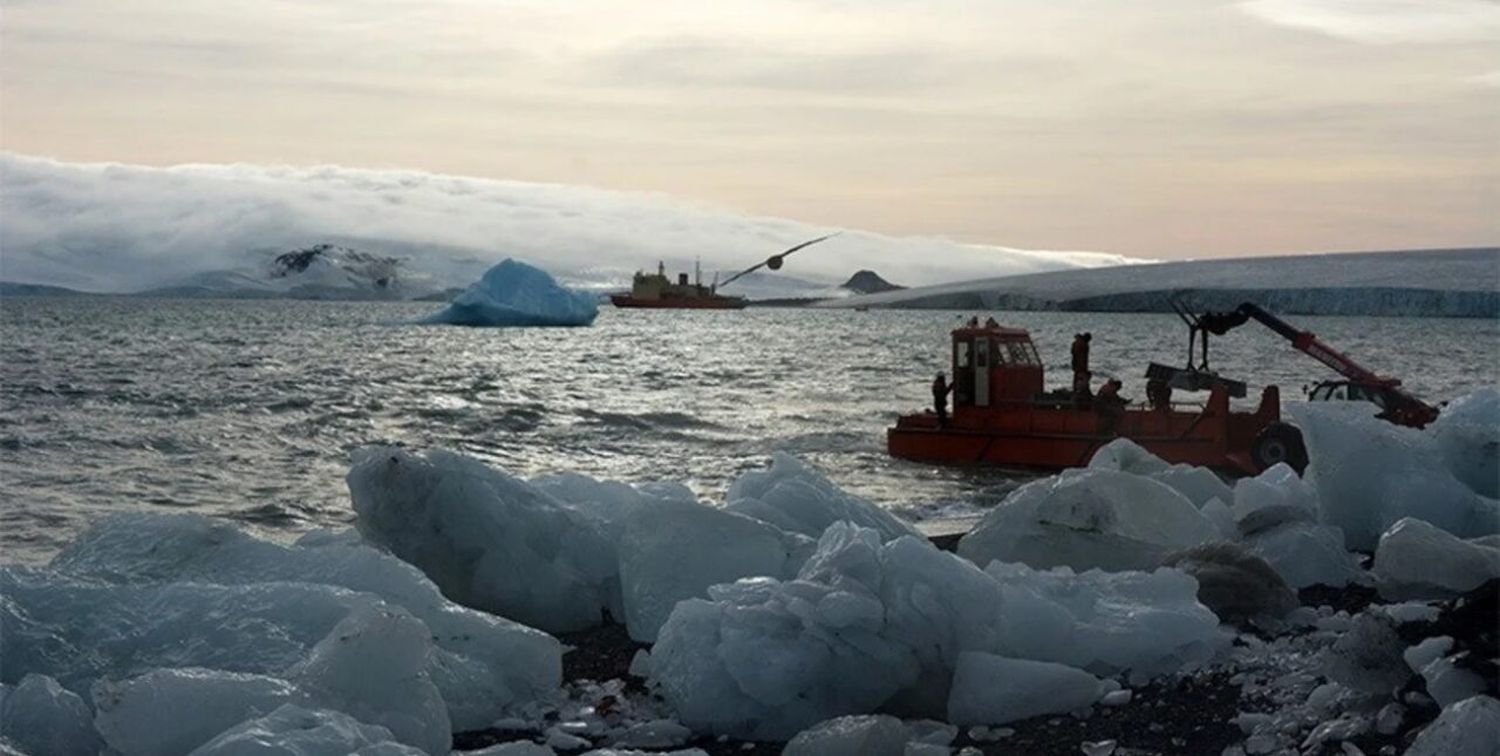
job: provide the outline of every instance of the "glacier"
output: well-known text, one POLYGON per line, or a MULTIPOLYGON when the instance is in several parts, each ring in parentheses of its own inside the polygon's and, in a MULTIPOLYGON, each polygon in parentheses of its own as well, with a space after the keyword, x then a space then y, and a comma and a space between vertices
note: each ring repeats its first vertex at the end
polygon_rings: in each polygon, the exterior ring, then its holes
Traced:
POLYGON ((498 327, 553 326, 586 326, 592 324, 598 313, 596 295, 569 289, 559 284, 550 274, 536 267, 511 259, 506 259, 487 270, 479 281, 472 284, 442 310, 418 321, 423 324, 498 327))
POLYGON ((1460 317, 1500 318, 1500 280, 1493 273, 1500 264, 1500 247, 1447 250, 1413 250, 1188 261, 1049 272, 947 283, 825 301, 817 306, 837 308, 870 307, 983 310, 1052 310, 1094 312, 1170 312, 1170 300, 1181 299, 1201 309, 1228 310, 1247 300, 1272 310, 1286 314, 1460 317))

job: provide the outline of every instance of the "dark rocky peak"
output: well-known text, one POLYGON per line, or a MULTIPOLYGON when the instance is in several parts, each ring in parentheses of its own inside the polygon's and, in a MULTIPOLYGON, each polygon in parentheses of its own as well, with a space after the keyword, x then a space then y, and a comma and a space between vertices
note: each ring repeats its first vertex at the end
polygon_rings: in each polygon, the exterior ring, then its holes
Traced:
POLYGON ((860 270, 840 287, 859 294, 869 294, 903 289, 907 287, 890 283, 873 271, 867 270, 860 270))

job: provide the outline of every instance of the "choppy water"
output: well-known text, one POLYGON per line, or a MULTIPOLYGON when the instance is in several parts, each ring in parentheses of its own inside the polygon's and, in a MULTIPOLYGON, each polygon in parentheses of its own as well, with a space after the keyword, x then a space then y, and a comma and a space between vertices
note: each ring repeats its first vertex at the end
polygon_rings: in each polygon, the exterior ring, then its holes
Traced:
MULTIPOLYGON (((593 328, 488 330, 394 325, 433 309, 433 305, 238 301, 13 298, 0 302, 0 543, 5 562, 42 560, 98 513, 130 507, 197 510, 289 534, 350 518, 343 478, 349 450, 372 441, 456 448, 525 476, 566 470, 622 480, 681 479, 705 496, 718 496, 737 473, 763 465, 775 449, 813 460, 841 485, 913 516, 990 505, 1017 484, 1014 473, 936 468, 888 458, 883 431, 899 413, 923 406, 932 372, 946 367, 947 330, 961 318, 957 313, 781 310, 670 312, 604 310, 593 328)), ((1379 370, 1402 377, 1423 397, 1446 399, 1500 377, 1500 321, 1308 318, 1292 319, 1379 370)), ((1001 321, 1031 329, 1046 363, 1064 366, 1072 333, 1090 329, 1097 372, 1120 375, 1130 396, 1143 397, 1141 374, 1147 361, 1181 362, 1186 331, 1172 315, 1006 313, 1001 321)), ((1215 343, 1216 367, 1256 384, 1280 382, 1287 400, 1326 371, 1267 332, 1249 327, 1215 343)), ((1052 370, 1049 384, 1067 383, 1063 370, 1052 370)))

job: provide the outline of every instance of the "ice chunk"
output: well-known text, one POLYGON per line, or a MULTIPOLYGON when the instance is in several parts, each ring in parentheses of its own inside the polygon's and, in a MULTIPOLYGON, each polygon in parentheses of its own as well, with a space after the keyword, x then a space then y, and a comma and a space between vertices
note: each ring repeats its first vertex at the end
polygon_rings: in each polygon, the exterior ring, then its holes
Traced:
POLYGON ((1184 464, 1168 464, 1129 439, 1118 438, 1097 450, 1088 464, 1088 468, 1120 471, 1154 479, 1177 490, 1196 506, 1200 508, 1214 498, 1228 502, 1231 498, 1231 489, 1210 469, 1184 464))
POLYGON ((1350 548, 1368 551, 1376 547, 1380 534, 1403 517, 1417 517, 1462 538, 1476 537, 1500 532, 1500 502, 1480 495, 1452 475, 1431 437, 1422 431, 1398 426, 1375 418, 1368 407, 1357 403, 1307 402, 1289 406, 1308 444, 1310 461, 1306 476, 1317 492, 1323 522, 1340 527, 1350 548))
POLYGON ((1345 549, 1342 532, 1336 528, 1305 521, 1288 521, 1246 536, 1241 543, 1245 548, 1271 565, 1293 590, 1319 584, 1342 588, 1352 582, 1368 581, 1355 557, 1345 549))
POLYGON ((451 745, 451 724, 442 696, 427 674, 432 646, 428 627, 398 608, 371 607, 358 607, 313 648, 308 658, 288 670, 288 675, 325 707, 348 713, 363 722, 385 726, 396 739, 435 756, 448 753, 451 745))
POLYGON ((548 746, 528 741, 514 741, 509 743, 493 745, 479 750, 466 752, 466 756, 557 756, 555 750, 548 746))
POLYGON ((1023 563, 1036 568, 1065 566, 1077 570, 1098 568, 1115 571, 1153 569, 1167 553, 1211 540, 1218 534, 1215 527, 1182 494, 1162 483, 1125 472, 1100 469, 1074 470, 1024 485, 987 513, 976 528, 960 540, 957 553, 982 566, 993 560, 1023 563))
POLYGON ((980 652, 965 652, 959 656, 947 708, 949 722, 959 725, 1002 724, 1044 714, 1068 712, 1093 705, 1103 693, 1102 681, 1084 671, 1057 663, 1008 658, 980 652))
POLYGON ((514 741, 509 743, 495 745, 475 751, 466 752, 467 756, 556 756, 556 751, 548 746, 527 741, 514 741))
POLYGON ((1266 522, 1265 527, 1287 519, 1304 519, 1316 521, 1318 517, 1318 505, 1317 492, 1286 463, 1278 463, 1252 478, 1245 478, 1237 481, 1233 490, 1233 512, 1243 532, 1253 532, 1261 528, 1243 526, 1247 518, 1261 510, 1280 510, 1284 513, 1275 520, 1266 522))
POLYGON ((53 678, 29 673, 16 686, 0 684, 0 743, 9 742, 22 751, 32 754, 97 754, 104 745, 96 731, 88 705, 76 694, 63 688, 53 678))
POLYGON ((688 598, 705 597, 708 586, 753 576, 791 578, 814 543, 808 538, 789 534, 756 519, 692 502, 664 500, 642 506, 628 519, 619 547, 620 575, 626 624, 633 640, 652 643, 677 602, 688 598))
POLYGON ((154 756, 162 754, 186 754, 227 729, 289 703, 308 705, 307 695, 287 680, 269 676, 200 669, 160 669, 120 682, 101 680, 92 687, 98 729, 111 748, 124 756, 154 756))
POLYGON ((439 450, 418 454, 394 448, 368 447, 356 452, 348 480, 360 533, 418 567, 455 601, 553 632, 577 631, 599 623, 606 612, 621 614, 617 551, 596 520, 521 480, 463 456, 439 450))
POLYGON ((663 626, 651 654, 651 680, 689 727, 759 739, 783 739, 815 722, 840 715, 871 712, 886 704, 919 715, 941 715, 946 708, 952 676, 960 654, 970 651, 1064 663, 1098 672, 1130 670, 1148 675, 1204 660, 1228 643, 1214 615, 1195 601, 1196 582, 1179 572, 1105 574, 1036 573, 1020 565, 991 564, 1003 579, 916 538, 904 537, 882 544, 878 532, 838 522, 828 529, 793 581, 759 578, 709 588, 708 598, 679 602, 663 626))
POLYGON ((890 512, 869 501, 844 492, 816 470, 786 453, 777 451, 768 470, 747 472, 733 482, 728 489, 726 508, 771 524, 779 528, 817 539, 833 522, 843 521, 874 529, 887 541, 906 535, 921 536, 916 529, 890 512))
MULTIPOLYGON (((561 678, 560 644, 548 635, 509 620, 461 607, 446 599, 420 570, 360 540, 356 534, 312 531, 290 548, 254 537, 230 524, 198 515, 122 514, 105 518, 84 532, 54 559, 51 566, 68 574, 129 584, 189 582, 234 586, 281 581, 320 583, 378 595, 389 603, 403 607, 426 624, 439 648, 430 662, 430 675, 443 693, 455 726, 461 730, 483 728, 493 719, 495 709, 535 700, 557 689, 561 678)), ((256 669, 279 672, 280 667, 256 669)))
POLYGON ((261 718, 248 720, 226 730, 192 752, 190 756, 419 756, 423 751, 395 742, 387 728, 360 722, 340 712, 308 709, 287 703, 261 718))
POLYGON ((1164 561, 1165 565, 1182 570, 1198 582, 1197 599, 1223 620, 1232 621, 1264 617, 1279 618, 1298 606, 1297 597, 1274 567, 1236 543, 1221 542, 1200 546, 1170 555, 1164 561))
POLYGON ((1461 701, 1484 691, 1489 687, 1483 678, 1471 671, 1457 667, 1450 658, 1437 658, 1427 663, 1420 671, 1427 692, 1439 706, 1446 706, 1461 701))
MULTIPOLYGON (((878 532, 838 523, 823 535, 817 551, 792 582, 763 578, 711 587, 708 600, 691 599, 677 604, 652 649, 652 679, 686 724, 695 729, 762 739, 785 739, 815 722, 841 715, 869 712, 922 679, 925 659, 934 678, 944 675, 944 656, 952 660, 965 644, 986 642, 981 636, 994 633, 999 588, 974 567, 913 537, 881 545, 878 532)), ((944 685, 932 707, 938 711, 947 694, 944 685)))
POLYGON ((1179 570, 1163 568, 1150 572, 1108 573, 1096 570, 1076 574, 1065 567, 1041 572, 1019 564, 991 563, 984 572, 1001 584, 1004 607, 1001 617, 1001 653, 1010 656, 1062 663, 1105 676, 1128 671, 1147 677, 1205 663, 1228 645, 1231 635, 1220 628, 1218 618, 1197 600, 1198 582, 1179 570))
POLYGON ((1319 661, 1325 675, 1331 679, 1353 689, 1373 694, 1390 694, 1412 676, 1403 656, 1405 647, 1396 631, 1394 622, 1382 614, 1364 612, 1354 617, 1347 630, 1331 645, 1320 652, 1319 661))
POLYGON ((18 676, 30 672, 50 675, 72 690, 86 690, 93 679, 103 676, 129 677, 163 667, 189 666, 253 673, 276 673, 296 662, 355 607, 381 603, 375 597, 325 585, 298 583, 271 583, 236 586, 183 583, 122 586, 73 578, 43 568, 0 567, 0 627, 0 674, 18 676))
POLYGON ((1381 594, 1390 599, 1429 598, 1451 596, 1473 590, 1492 578, 1500 577, 1500 549, 1467 542, 1421 520, 1408 517, 1400 520, 1381 536, 1376 550, 1373 571, 1379 581, 1381 594))
POLYGON ((598 315, 596 295, 571 290, 562 286, 547 272, 509 258, 485 271, 482 278, 456 297, 447 308, 420 321, 426 324, 441 324, 467 326, 588 326, 598 315))
POLYGON ((1087 468, 1119 471, 1144 476, 1151 476, 1168 470, 1171 465, 1127 438, 1118 438, 1099 448, 1089 460, 1087 468))
POLYGON ((1439 417, 1428 429, 1447 468, 1456 478, 1478 493, 1491 498, 1500 497, 1500 388, 1486 387, 1454 400, 1444 407, 1439 417))
POLYGON ((1419 733, 1404 756, 1494 756, 1496 743, 1500 743, 1500 701, 1487 696, 1475 696, 1444 708, 1438 718, 1419 733))
POLYGON ((823 721, 799 733, 789 741, 781 756, 903 756, 909 736, 909 729, 900 719, 887 715, 851 715, 823 721))

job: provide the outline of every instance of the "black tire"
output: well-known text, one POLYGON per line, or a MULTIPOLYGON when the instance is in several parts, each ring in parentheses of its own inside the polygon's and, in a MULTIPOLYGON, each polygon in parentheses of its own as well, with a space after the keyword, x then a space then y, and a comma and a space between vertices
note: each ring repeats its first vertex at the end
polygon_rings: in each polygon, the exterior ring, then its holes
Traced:
POLYGON ((1254 441, 1251 450, 1251 458, 1262 471, 1284 461, 1300 475, 1304 472, 1308 463, 1308 456, 1302 435, 1299 429, 1291 425, 1278 422, 1268 426, 1260 432, 1254 441))

